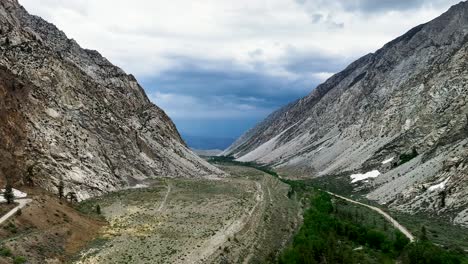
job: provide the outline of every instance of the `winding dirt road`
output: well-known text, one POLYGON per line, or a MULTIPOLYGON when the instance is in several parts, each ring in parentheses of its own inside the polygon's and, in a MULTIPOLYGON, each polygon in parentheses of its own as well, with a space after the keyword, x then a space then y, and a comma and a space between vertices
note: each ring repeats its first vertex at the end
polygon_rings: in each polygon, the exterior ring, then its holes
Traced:
POLYGON ((17 212, 21 209, 25 207, 26 205, 32 201, 32 199, 17 199, 14 201, 18 203, 18 206, 17 206, 11 210, 6 214, 0 218, 0 225, 4 223, 6 221, 17 212))
POLYGON ((328 191, 324 191, 331 195, 338 198, 345 200, 349 202, 363 206, 375 211, 385 217, 388 221, 392 223, 392 225, 405 235, 411 242, 414 242, 415 240, 414 236, 402 225, 399 223, 393 218, 388 214, 379 208, 362 203, 358 202, 342 196, 333 193, 328 191))

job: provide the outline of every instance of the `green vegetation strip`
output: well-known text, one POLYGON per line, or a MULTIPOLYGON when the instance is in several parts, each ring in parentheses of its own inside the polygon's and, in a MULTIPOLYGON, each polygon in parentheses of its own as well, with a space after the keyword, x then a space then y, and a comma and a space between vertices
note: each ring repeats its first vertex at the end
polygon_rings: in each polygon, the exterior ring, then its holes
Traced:
MULTIPOLYGON (((291 187, 287 197, 302 200, 306 209, 303 217, 304 221, 302 226, 289 246, 283 251, 278 260, 282 264, 317 263, 385 263, 420 264, 468 264, 468 259, 462 249, 444 249, 433 244, 429 239, 424 226, 421 230, 419 237, 414 243, 410 243, 409 239, 399 231, 390 226, 387 220, 377 213, 363 206, 349 203, 340 199, 333 201, 329 194, 315 189, 316 183, 312 180, 306 181, 290 180, 281 178, 270 167, 251 162, 238 162, 232 157, 211 157, 209 161, 216 164, 226 164, 251 167, 262 171, 280 179, 291 187)), ((409 154, 400 155, 399 165, 406 163, 419 154, 414 150, 409 154)), ((342 188, 342 182, 336 183, 337 188, 342 188)), ((342 180, 342 176, 337 178, 342 180)))
POLYGON ((263 165, 253 162, 244 162, 236 161, 234 157, 230 156, 211 156, 213 157, 209 157, 208 161, 211 163, 216 164, 225 164, 241 166, 250 167, 262 171, 275 177, 279 177, 277 173, 268 166, 263 165))
POLYGON ((279 263, 386 263, 401 263, 405 264, 434 263, 468 263, 468 261, 462 252, 444 250, 432 244, 426 237, 422 237, 414 243, 409 243, 408 239, 400 232, 390 227, 382 217, 366 208, 351 204, 341 200, 333 201, 329 194, 319 191, 314 191, 305 195, 304 201, 308 201, 309 208, 304 212, 304 223, 290 246, 280 256, 279 263))

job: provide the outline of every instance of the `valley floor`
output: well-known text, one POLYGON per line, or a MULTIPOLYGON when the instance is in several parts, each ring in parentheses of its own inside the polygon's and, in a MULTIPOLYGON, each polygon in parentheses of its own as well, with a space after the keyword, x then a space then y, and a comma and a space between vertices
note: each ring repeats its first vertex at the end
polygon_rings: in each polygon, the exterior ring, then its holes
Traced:
POLYGON ((273 261, 291 238, 300 223, 300 207, 298 202, 288 197, 289 186, 268 174, 252 168, 237 166, 222 166, 232 177, 216 180, 192 179, 169 179, 155 182, 146 188, 121 191, 84 202, 80 207, 84 212, 95 212, 97 204, 109 225, 100 233, 100 238, 93 243, 77 257, 76 263, 256 263, 273 261))

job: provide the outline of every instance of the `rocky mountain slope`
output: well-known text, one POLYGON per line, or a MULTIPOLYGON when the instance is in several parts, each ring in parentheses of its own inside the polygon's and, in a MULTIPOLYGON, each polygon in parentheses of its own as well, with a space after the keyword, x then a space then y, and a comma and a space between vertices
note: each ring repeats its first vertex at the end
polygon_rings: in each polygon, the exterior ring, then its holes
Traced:
POLYGON ((315 89, 307 96, 277 111, 234 143, 222 155, 232 155, 241 161, 255 161, 272 165, 290 175, 310 177, 353 174, 355 188, 367 187, 371 190, 368 197, 397 209, 410 212, 427 211, 450 215, 453 222, 468 225, 468 137, 468 2, 461 2, 433 21, 416 27, 374 53, 362 57, 315 89))
POLYGON ((36 185, 55 191, 61 177, 65 183, 65 192, 76 192, 80 199, 133 185, 150 177, 201 177, 220 176, 222 172, 205 162, 187 148, 169 117, 159 108, 151 103, 135 78, 112 64, 95 51, 82 49, 74 40, 68 39, 64 33, 51 24, 38 17, 30 15, 16 0, 2 0, 0 4, 0 114, 0 132, 1 182, 6 179, 36 185))

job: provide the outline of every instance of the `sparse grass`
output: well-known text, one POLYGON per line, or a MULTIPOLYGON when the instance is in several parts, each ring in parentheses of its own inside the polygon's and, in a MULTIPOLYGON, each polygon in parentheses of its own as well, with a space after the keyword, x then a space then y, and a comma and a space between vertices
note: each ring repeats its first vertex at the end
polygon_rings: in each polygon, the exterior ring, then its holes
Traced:
POLYGON ((269 166, 260 164, 253 162, 244 162, 236 161, 234 157, 230 156, 213 156, 208 158, 208 162, 215 164, 228 165, 241 166, 250 167, 266 173, 271 175, 278 178, 278 174, 272 169, 269 166))
POLYGON ((426 226, 428 238, 436 244, 440 245, 446 248, 450 248, 456 250, 462 249, 464 250, 468 250, 468 229, 463 227, 450 224, 449 219, 438 218, 422 213, 412 215, 402 212, 392 211, 392 215, 415 235, 420 237, 421 226, 426 226))
POLYGON ((102 236, 108 240, 102 244, 96 243, 82 252, 84 263, 93 262, 108 262, 117 263, 124 259, 126 263, 139 263, 149 260, 153 262, 170 263, 179 261, 194 262, 200 254, 206 254, 203 261, 216 263, 221 260, 219 256, 234 261, 240 259, 250 259, 255 262, 264 263, 278 252, 284 243, 289 240, 298 225, 298 204, 295 200, 286 198, 288 187, 276 178, 250 167, 230 165, 224 168, 234 177, 220 180, 190 179, 167 179, 164 184, 143 189, 133 189, 113 193, 85 201, 78 206, 83 213, 96 215, 96 205, 100 204, 102 216, 109 222, 109 227, 104 230, 102 236), (159 210, 162 201, 168 192, 167 184, 171 189, 163 209, 159 210))
POLYGON ((25 257, 21 256, 14 256, 10 249, 4 247, 0 247, 0 258, 3 257, 8 259, 14 264, 22 264, 27 262, 27 260, 25 257))
POLYGON ((9 212, 11 210, 18 205, 14 203, 10 204, 4 203, 0 203, 0 216, 2 216, 9 212))
POLYGON ((107 262, 117 262, 123 258, 129 263, 136 263, 144 259, 159 260, 165 262, 171 262, 186 256, 191 250, 200 249, 204 241, 222 230, 226 223, 230 223, 244 212, 244 208, 252 207, 252 200, 244 207, 240 205, 240 201, 244 202, 253 195, 248 192, 254 190, 252 184, 248 182, 233 183, 222 181, 176 179, 178 180, 167 180, 167 184, 171 186, 171 190, 169 194, 163 210, 159 212, 160 204, 167 193, 167 187, 163 185, 142 189, 133 189, 110 194, 83 202, 79 207, 84 212, 96 214, 96 205, 99 204, 101 208, 101 213, 110 223, 110 227, 106 230, 104 236, 109 239, 103 244, 98 244, 87 250, 85 259, 92 259, 107 262))

